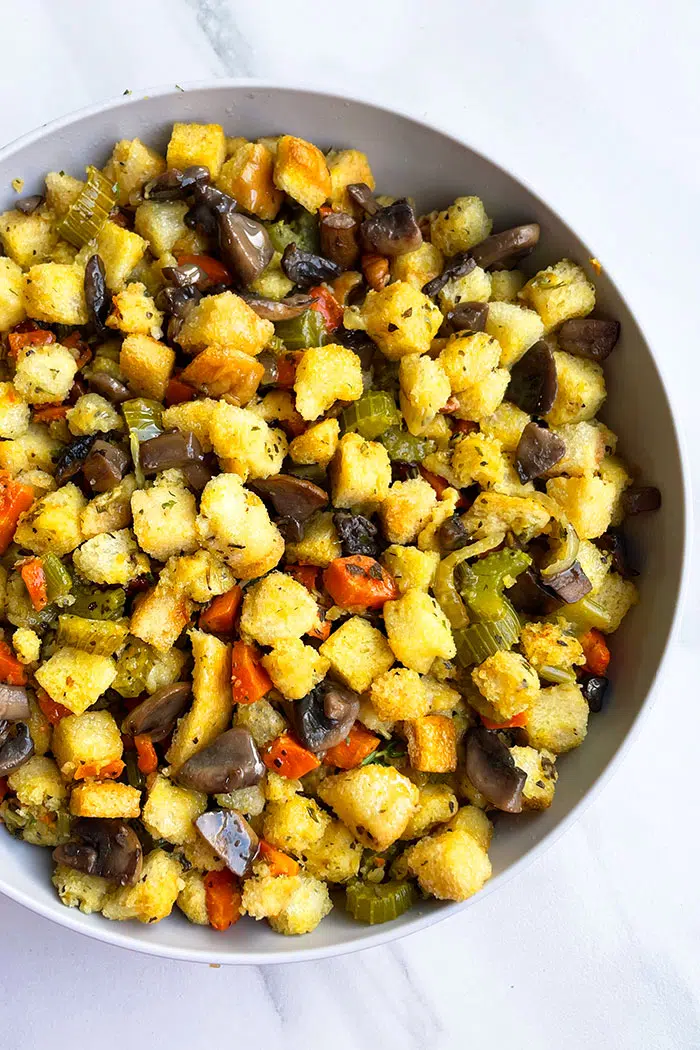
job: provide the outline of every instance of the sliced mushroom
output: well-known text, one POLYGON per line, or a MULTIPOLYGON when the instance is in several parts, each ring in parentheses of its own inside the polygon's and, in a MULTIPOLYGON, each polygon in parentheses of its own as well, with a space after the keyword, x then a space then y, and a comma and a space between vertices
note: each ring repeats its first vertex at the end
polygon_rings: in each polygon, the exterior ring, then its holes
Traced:
POLYGON ((0 748, 2 747, 9 737, 12 730, 12 724, 8 721, 4 720, 0 720, 0 748))
POLYGON ((600 537, 595 541, 597 548, 612 554, 611 568, 625 579, 630 579, 640 574, 633 568, 630 562, 625 535, 621 529, 611 527, 600 537))
POLYGON ((135 884, 141 875, 143 853, 141 843, 135 831, 127 824, 119 820, 99 818, 83 818, 76 821, 72 829, 78 840, 57 847, 52 854, 57 864, 65 865, 89 875, 98 876, 120 885, 135 884))
POLYGON ((450 259, 440 275, 423 285, 422 292, 430 298, 435 298, 448 281, 467 275, 477 266, 470 252, 461 252, 450 259))
POLYGON ((218 212, 215 211, 205 203, 195 203, 184 216, 184 223, 188 228, 199 231, 209 238, 216 238, 218 229, 218 212))
POLYGON ((563 351, 600 362, 606 359, 614 348, 619 338, 621 325, 618 321, 589 318, 576 318, 565 321, 561 326, 558 333, 559 345, 563 351))
POLYGON ((627 515, 634 515, 658 510, 661 505, 661 494, 658 488, 651 486, 640 486, 627 489, 623 494, 621 499, 623 511, 627 515))
POLYGON ((244 295, 243 297, 254 312, 261 318, 275 322, 293 319, 299 316, 307 310, 314 301, 313 297, 300 294, 296 294, 280 300, 274 300, 258 296, 244 295))
POLYGON ((335 263, 319 255, 298 249, 295 243, 291 243, 285 248, 281 261, 281 267, 285 275, 299 287, 305 289, 326 281, 331 281, 340 276, 341 268, 335 263))
POLYGON ((557 394, 558 384, 555 360, 551 348, 543 341, 539 341, 532 346, 512 368, 510 381, 506 391, 505 398, 530 415, 543 417, 551 409, 557 394))
POLYGON ((23 214, 28 215, 33 214, 44 202, 44 197, 39 194, 34 194, 26 197, 16 203, 14 207, 23 214))
POLYGON ((574 561, 571 566, 553 575, 546 577, 545 585, 562 601, 569 605, 578 601, 592 590, 592 585, 578 561, 574 561))
POLYGON ((438 536, 441 548, 448 551, 454 551, 463 548, 468 543, 470 538, 466 528, 459 514, 454 514, 443 522, 438 531, 438 536))
POLYGON ((126 452, 118 447, 98 438, 94 444, 83 465, 83 474, 92 492, 99 493, 110 491, 119 484, 127 471, 130 460, 126 452))
POLYGON ((359 698, 356 693, 327 679, 305 696, 292 705, 292 716, 297 736, 302 744, 313 752, 323 751, 341 742, 348 734, 357 717, 359 710, 359 698))
POLYGON ((320 244, 322 255, 339 266, 343 270, 351 270, 359 258, 360 250, 357 241, 358 224, 352 216, 344 212, 332 212, 321 219, 319 226, 320 244))
POLYGON ((274 509, 283 520, 287 528, 287 533, 290 540, 295 534, 300 540, 304 524, 313 513, 328 503, 329 496, 322 488, 310 481, 288 474, 280 474, 269 478, 252 481, 249 485, 258 495, 271 502, 274 509))
POLYGON ((207 463, 207 456, 202 460, 196 460, 190 461, 182 465, 181 470, 189 487, 198 492, 204 489, 207 483, 211 480, 218 468, 212 470, 207 463))
POLYGON ((529 568, 518 576, 514 585, 505 592, 507 596, 517 611, 532 615, 541 616, 547 615, 559 607, 559 601, 552 590, 545 585, 536 569, 529 568))
POLYGON ((225 732, 210 745, 195 753, 178 771, 176 779, 184 787, 209 794, 224 793, 258 784, 264 775, 265 768, 252 735, 246 728, 236 727, 225 732))
POLYGON ((540 235, 540 226, 536 222, 515 227, 497 234, 491 235, 470 250, 477 265, 486 270, 491 269, 507 269, 512 267, 514 263, 531 252, 538 243, 540 235))
POLYGON ((122 724, 122 731, 132 736, 147 733, 155 743, 165 739, 173 729, 178 718, 186 709, 190 701, 192 693, 192 686, 190 682, 176 682, 160 689, 132 709, 122 724))
POLYGON ((257 361, 264 366, 264 373, 260 381, 260 386, 262 387, 277 384, 279 373, 279 368, 277 356, 271 351, 265 350, 257 357, 257 361))
POLYGON ((163 267, 161 271, 163 277, 174 286, 178 288, 195 286, 200 290, 206 290, 212 283, 210 278, 202 268, 194 263, 184 263, 177 266, 171 266, 163 267))
POLYGON ((609 683, 607 677, 584 673, 579 682, 582 694, 587 703, 591 712, 596 713, 601 711, 609 683))
POLYGON ((505 812, 518 813, 522 812, 522 793, 527 777, 525 772, 516 766, 510 751, 498 736, 483 727, 476 727, 468 731, 466 749, 466 772, 467 776, 476 789, 484 795, 493 806, 505 812))
POLYGON ((56 462, 55 477, 58 484, 62 484, 79 473, 96 439, 96 434, 77 437, 61 450, 56 462))
POLYGON ((364 210, 366 214, 371 216, 380 210, 380 206, 376 200, 370 187, 366 183, 348 184, 347 191, 350 198, 364 210))
POLYGON ((223 261, 235 275, 242 285, 248 286, 259 276, 271 261, 274 251, 268 232, 260 222, 237 212, 228 211, 220 214, 218 224, 220 249, 223 261))
POLYGON ((564 440, 550 430, 534 422, 530 422, 524 427, 516 450, 515 461, 516 469, 522 483, 526 484, 535 478, 540 477, 558 463, 566 453, 566 445, 564 440))
POLYGON ((377 539, 378 529, 367 517, 349 510, 337 510, 332 517, 341 542, 343 556, 362 555, 377 558, 379 551, 377 539))
POLYGON ((144 474, 149 475, 156 474, 168 469, 183 467, 186 463, 201 461, 203 457, 203 450, 195 434, 189 431, 170 431, 140 443, 140 461, 144 474))
POLYGON ((235 810, 214 810, 202 814, 195 822, 198 831, 233 874, 243 877, 249 873, 258 851, 259 845, 258 836, 242 814, 235 810))
POLYGON ((131 399, 133 395, 125 384, 105 373, 92 373, 88 379, 88 384, 91 390, 99 394, 109 401, 114 404, 120 404, 127 400, 131 399))
POLYGON ((190 310, 201 299, 202 294, 199 288, 193 285, 169 286, 164 287, 157 293, 155 301, 158 308, 167 312, 177 318, 183 319, 190 310))
POLYGON ((30 717, 30 709, 27 691, 25 687, 5 684, 0 684, 0 721, 16 722, 30 717))
POLYGON ((106 333, 106 320, 111 308, 111 297, 107 291, 104 265, 99 254, 94 254, 88 260, 85 267, 84 282, 84 292, 90 326, 96 335, 101 336, 106 333))
POLYGON ((208 185, 211 176, 208 168, 201 166, 191 166, 183 170, 172 168, 150 180, 143 187, 142 196, 144 200, 165 201, 181 199, 194 191, 195 187, 203 187, 208 185))
POLYGON ((417 250, 424 241, 417 222, 413 208, 407 199, 402 198, 387 206, 381 208, 362 223, 360 230, 365 251, 374 252, 387 257, 393 257, 417 250))
POLYGON ((466 302, 460 304, 446 314, 445 327, 449 330, 450 334, 461 331, 469 331, 473 332, 484 331, 488 317, 489 304, 482 302, 466 302))
POLYGON ((28 725, 23 722, 17 722, 0 749, 0 777, 6 776, 22 766, 34 754, 34 745, 28 725))
POLYGON ((204 205, 213 213, 220 215, 235 211, 238 206, 237 201, 231 196, 213 185, 199 183, 193 187, 195 202, 198 204, 204 205))

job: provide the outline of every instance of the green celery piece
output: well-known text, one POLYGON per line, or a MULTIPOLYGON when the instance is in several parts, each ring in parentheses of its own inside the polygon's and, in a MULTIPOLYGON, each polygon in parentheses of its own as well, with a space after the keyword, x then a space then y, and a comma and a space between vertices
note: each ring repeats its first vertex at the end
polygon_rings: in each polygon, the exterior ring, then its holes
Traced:
POLYGON ((540 679, 551 683, 560 684, 568 684, 576 681, 576 676, 573 670, 569 669, 559 668, 549 665, 544 665, 536 668, 540 679))
POLYGON ((123 697, 129 699, 139 696, 145 689, 145 680, 155 661, 154 652, 148 644, 136 638, 130 638, 124 650, 117 660, 117 675, 112 684, 113 688, 123 697))
POLYGON ((310 309, 297 317, 286 321, 278 322, 275 326, 275 333, 288 350, 296 350, 325 345, 328 340, 327 330, 322 315, 318 311, 310 309))
POLYGON ((480 663, 497 652, 510 649, 517 643, 521 628, 520 621, 514 608, 506 598, 502 597, 502 615, 497 619, 480 622, 452 631, 457 651, 456 660, 460 666, 467 668, 480 663))
POLYGON ((128 430, 135 433, 140 441, 148 440, 162 434, 162 406, 158 401, 142 398, 136 398, 123 402, 121 408, 128 430))
POLYGON ((48 602, 58 602, 58 604, 67 604, 64 600, 72 593, 72 580, 70 574, 59 558, 54 554, 50 552, 42 556, 42 563, 46 580, 48 602))
POLYGON ((422 462, 424 458, 435 450, 435 442, 429 439, 416 437, 396 426, 391 426, 381 434, 379 439, 386 449, 392 461, 400 461, 418 463, 422 462))
POLYGON ((393 880, 377 884, 368 882, 356 881, 350 882, 346 888, 346 909, 355 920, 373 925, 393 920, 410 909, 416 899, 416 892, 412 883, 393 880))
POLYGON ((368 440, 375 440, 391 427, 399 425, 401 420, 400 413, 392 396, 385 391, 371 390, 356 401, 349 405, 341 414, 340 420, 343 432, 355 431, 368 440))
POLYGON ((97 168, 90 166, 87 170, 88 177, 85 185, 77 199, 70 207, 65 217, 58 226, 58 235, 80 249, 95 239, 99 234, 116 202, 116 196, 113 186, 97 168))
POLYGON ((515 578, 527 569, 533 559, 526 552, 508 548, 487 555, 468 566, 464 564, 459 566, 456 572, 460 592, 474 619, 487 621, 500 619, 504 615, 503 596, 505 581, 507 577, 515 578))
POLYGON ((75 601, 69 608, 72 615, 92 620, 119 620, 123 617, 126 598, 125 590, 120 587, 113 587, 102 589, 75 576, 73 590, 75 601))
POLYGON ((128 632, 128 619, 119 621, 89 619, 71 614, 59 615, 57 642, 58 646, 68 646, 99 655, 111 656, 124 645, 128 632))
POLYGON ((279 220, 266 226, 273 247, 275 251, 282 253, 288 244, 295 243, 300 250, 308 252, 317 253, 319 249, 318 221, 316 216, 301 208, 297 215, 289 221, 279 220))

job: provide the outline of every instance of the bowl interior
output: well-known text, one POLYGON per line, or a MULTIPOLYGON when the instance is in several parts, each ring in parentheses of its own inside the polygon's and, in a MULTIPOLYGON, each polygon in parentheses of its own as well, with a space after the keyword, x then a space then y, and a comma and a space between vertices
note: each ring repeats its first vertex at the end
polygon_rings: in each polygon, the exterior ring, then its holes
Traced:
MULTIPOLYGON (((482 197, 497 230, 518 222, 537 221, 542 226, 541 248, 526 264, 529 271, 567 256, 583 264, 594 254, 554 212, 512 176, 466 146, 425 125, 368 104, 310 91, 221 83, 212 86, 126 99, 62 121, 7 148, 0 156, 0 207, 5 211, 16 198, 9 188, 12 178, 24 177, 26 194, 40 192, 46 171, 61 169, 82 177, 85 164, 105 162, 116 139, 136 137, 163 149, 173 121, 222 122, 228 134, 252 138, 284 131, 305 137, 324 147, 356 147, 368 153, 379 191, 414 197, 421 212, 449 204, 456 196, 473 193, 482 197)), ((606 369, 610 397, 601 416, 620 437, 620 452, 630 464, 640 467, 643 479, 663 489, 663 507, 660 513, 629 523, 633 552, 644 572, 640 578, 641 604, 631 612, 613 640, 613 697, 606 713, 592 717, 586 745, 560 760, 560 778, 552 808, 538 816, 499 819, 491 853, 495 873, 489 891, 562 825, 608 767, 632 728, 653 682, 671 629, 682 574, 685 512, 681 460, 668 401, 651 354, 633 317, 606 273, 595 279, 600 314, 621 320, 622 338, 606 369)), ((0 888, 16 900, 78 931, 142 951, 212 962, 279 962, 336 954, 394 938, 444 917, 460 905, 425 903, 388 926, 373 931, 350 921, 338 908, 312 934, 300 939, 282 939, 262 923, 240 923, 225 937, 176 917, 151 927, 114 923, 62 907, 50 882, 50 852, 19 843, 3 832, 0 836, 0 888)))

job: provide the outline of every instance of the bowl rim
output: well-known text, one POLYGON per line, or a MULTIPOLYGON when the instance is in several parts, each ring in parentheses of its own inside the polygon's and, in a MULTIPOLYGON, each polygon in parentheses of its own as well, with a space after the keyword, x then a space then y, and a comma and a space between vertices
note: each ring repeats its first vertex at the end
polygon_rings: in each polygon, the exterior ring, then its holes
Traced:
MULTIPOLYGON (((689 585, 689 538, 692 533, 692 495, 688 453, 662 366, 645 334, 644 329, 617 282, 606 272, 613 288, 633 316, 646 345, 669 408, 672 435, 677 451, 682 484, 681 555, 678 587, 673 610, 659 662, 636 717, 603 771, 559 823, 504 871, 489 881, 475 897, 463 902, 446 903, 444 907, 401 924, 382 926, 351 942, 304 950, 302 941, 293 940, 289 947, 270 952, 239 953, 165 945, 138 940, 121 924, 108 922, 88 931, 71 908, 57 912, 56 907, 33 899, 29 893, 6 883, 0 872, 0 893, 41 916, 87 938, 156 957, 203 964, 236 965, 274 965, 305 962, 347 955, 393 942, 445 920, 481 900, 516 876, 553 846, 583 814, 621 766, 652 707, 669 664, 669 654, 678 634, 689 585)), ((392 116, 398 116, 466 148, 521 185, 554 214, 568 232, 586 245, 586 241, 557 208, 553 208, 511 165, 507 166, 435 119, 424 119, 411 109, 379 102, 367 95, 329 90, 322 82, 305 79, 274 79, 246 77, 223 77, 134 90, 67 112, 0 146, 0 162, 7 159, 51 132, 112 109, 124 108, 151 98, 173 96, 190 91, 244 89, 259 91, 286 91, 323 97, 333 102, 358 104, 392 116)))

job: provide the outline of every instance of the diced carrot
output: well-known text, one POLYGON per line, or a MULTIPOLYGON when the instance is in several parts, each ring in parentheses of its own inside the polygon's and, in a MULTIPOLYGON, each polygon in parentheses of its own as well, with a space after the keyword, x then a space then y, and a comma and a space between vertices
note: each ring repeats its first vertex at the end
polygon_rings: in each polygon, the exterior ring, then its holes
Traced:
POLYGON ((502 730, 512 728, 525 726, 527 721, 527 712, 523 711, 515 715, 506 722, 495 722, 481 715, 481 720, 485 728, 492 730, 502 730))
POLYGON ((322 617, 321 613, 319 613, 318 621, 307 633, 309 637, 323 641, 324 641, 330 636, 331 630, 331 622, 328 620, 322 617))
POLYGON ((277 375, 276 386, 285 389, 291 389, 294 385, 298 365, 303 355, 303 351, 293 351, 279 355, 277 359, 277 375))
POLYGON ((234 585, 229 591, 215 597, 206 609, 201 612, 199 619, 199 628, 211 633, 226 634, 233 632, 235 618, 242 601, 242 590, 238 585, 234 585))
POLYGON ((47 423, 59 420, 65 419, 68 412, 71 407, 70 403, 63 405, 47 405, 34 410, 33 415, 33 421, 47 423))
POLYGON ((28 680, 27 672, 11 650, 8 644, 4 642, 0 642, 0 682, 11 685, 25 685, 28 680))
POLYGON ((195 389, 175 376, 169 380, 165 394, 165 404, 169 406, 186 402, 193 400, 196 394, 195 389))
POLYGON ((304 748, 290 735, 285 733, 280 735, 271 742, 263 755, 263 761, 268 769, 286 778, 295 779, 303 776, 320 765, 320 761, 316 755, 304 748))
POLYGON ((380 738, 368 730, 359 722, 355 722, 345 739, 338 744, 327 750, 323 759, 323 764, 346 770, 354 768, 375 751, 380 742, 380 738))
POLYGON ((57 724, 63 718, 71 715, 73 713, 69 709, 52 699, 44 689, 38 688, 36 694, 39 707, 47 721, 53 726, 57 724))
POLYGON ((273 876, 290 875, 297 875, 300 869, 298 862, 287 854, 271 845, 264 840, 260 840, 259 845, 259 856, 268 863, 269 870, 269 874, 273 876))
POLYGON ((310 591, 313 593, 317 588, 319 568, 313 565, 291 564, 286 566, 286 572, 310 591))
POLYGON ((20 575, 25 585, 34 609, 39 612, 47 606, 48 602, 46 576, 41 558, 36 557, 26 560, 20 569, 20 575))
POLYGON ((603 635, 599 630, 592 628, 580 638, 586 659, 585 670, 595 675, 604 676, 608 668, 610 660, 610 651, 603 635))
POLYGON ((321 205, 318 210, 319 219, 323 219, 332 213, 333 210, 331 206, 325 205, 321 205))
MULTIPOLYGON (((447 480, 429 471, 421 465, 419 468, 422 476, 433 488, 439 500, 442 498, 446 488, 450 487, 447 480)), ((461 494, 456 504, 457 509, 462 507, 466 504, 461 494)))
POLYGON ((241 915, 242 898, 238 882, 234 875, 229 870, 225 870, 208 872, 204 878, 206 907, 210 925, 218 931, 225 931, 239 919, 241 915))
POLYGON ((136 734, 134 737, 134 743, 137 753, 137 764, 140 771, 146 775, 156 772, 158 768, 158 757, 149 734, 136 734))
POLYGON ((120 759, 111 762, 103 766, 98 762, 93 762, 81 763, 76 770, 73 776, 74 780, 79 780, 98 777, 101 779, 115 779, 119 777, 125 768, 125 763, 120 759))
POLYGON ((399 597, 399 590, 392 575, 374 558, 361 555, 354 555, 333 560, 323 574, 324 585, 336 604, 345 607, 379 608, 388 600, 393 600, 399 597))
POLYGON ((75 352, 77 367, 80 369, 92 359, 92 352, 89 347, 83 340, 80 332, 76 330, 62 340, 62 345, 75 352))
POLYGON ((469 434, 479 430, 479 424, 473 421, 459 419, 454 421, 453 432, 464 434, 469 434))
POLYGON ((251 704, 262 698, 272 687, 272 682, 260 662, 259 655, 255 647, 242 641, 236 641, 233 646, 232 653, 232 675, 233 701, 240 704, 251 704))
POLYGON ((34 501, 34 491, 31 486, 13 481, 7 471, 0 471, 0 554, 4 554, 12 541, 20 515, 31 507, 34 501))
POLYGON ((211 281, 216 284, 232 284, 232 279, 231 274, 225 266, 217 259, 211 256, 204 254, 182 254, 177 256, 178 265, 191 264, 199 266, 206 274, 211 281))
POLYGON ((342 325, 344 313, 343 307, 339 304, 331 292, 323 285, 311 287, 309 294, 315 301, 311 303, 311 308, 321 314, 324 320, 327 330, 330 332, 334 331, 342 325))
POLYGON ((9 356, 16 359, 20 350, 28 346, 48 345, 57 341, 53 332, 41 329, 36 329, 31 331, 15 332, 9 333, 7 337, 9 352, 9 356))

